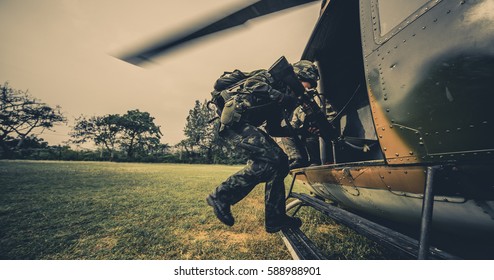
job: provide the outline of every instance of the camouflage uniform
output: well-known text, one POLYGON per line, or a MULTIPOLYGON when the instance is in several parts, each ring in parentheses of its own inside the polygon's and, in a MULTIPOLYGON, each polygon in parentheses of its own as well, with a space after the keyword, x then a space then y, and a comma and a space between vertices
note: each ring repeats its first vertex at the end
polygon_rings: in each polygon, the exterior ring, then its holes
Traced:
POLYGON ((235 144, 241 152, 245 153, 249 159, 245 167, 231 176, 217 187, 213 195, 220 200, 227 202, 233 205, 240 201, 251 192, 255 186, 262 182, 266 182, 265 189, 265 220, 266 226, 280 217, 285 214, 285 192, 284 179, 288 173, 288 158, 282 150, 266 132, 250 124, 246 124, 234 129, 229 129, 225 132, 224 137, 235 144))
MULTIPOLYGON (((304 164, 308 162, 307 152, 305 154, 305 147, 303 139, 298 140, 294 138, 299 136, 293 136, 291 137, 282 137, 276 138, 276 141, 287 155, 288 156, 290 165, 296 162, 304 164)), ((302 128, 303 122, 305 115, 299 106, 293 111, 292 117, 290 121, 290 125, 296 130, 302 128)))
MULTIPOLYGON (((300 137, 297 135, 293 135, 290 137, 276 139, 281 146, 288 155, 290 164, 290 169, 299 167, 303 167, 312 164, 320 164, 319 145, 318 137, 314 135, 308 135, 307 133, 306 115, 301 106, 298 106, 294 111, 290 120, 286 120, 296 131, 300 132, 304 131, 300 137)), ((296 74, 300 81, 306 82, 311 86, 305 85, 304 86, 312 88, 316 88, 319 77, 318 67, 311 62, 306 60, 301 60, 293 65, 295 74, 296 74)))
MULTIPOLYGON (((285 192, 284 179, 288 173, 288 157, 268 134, 279 136, 288 136, 288 131, 281 126, 283 109, 293 110, 295 106, 295 100, 287 94, 272 87, 272 81, 268 72, 264 71, 256 76, 249 78, 236 96, 237 100, 236 104, 247 104, 251 107, 237 106, 241 110, 234 113, 237 117, 235 123, 224 123, 233 118, 222 116, 222 123, 220 135, 233 143, 239 150, 247 155, 249 160, 244 168, 231 176, 217 187, 210 197, 226 205, 233 205, 240 201, 257 185, 262 182, 266 182, 265 191, 265 223, 267 229, 285 218, 285 192), (266 122, 266 132, 258 128, 266 122)), ((226 102, 225 108, 230 105, 226 102)), ((229 225, 234 225, 232 220, 229 225)), ((223 113, 227 110, 223 109, 223 113)))
MULTIPOLYGON (((307 136, 300 136, 300 140, 297 144, 295 138, 289 137, 278 138, 277 141, 288 156, 290 164, 297 162, 309 164, 321 164, 319 150, 319 140, 317 136, 313 135, 309 135, 307 136)), ((306 129, 308 125, 305 122, 306 115, 301 106, 299 106, 294 111, 290 123, 295 130, 306 129)), ((337 113, 332 110, 331 105, 326 103, 326 115, 328 120, 331 121, 337 113)))

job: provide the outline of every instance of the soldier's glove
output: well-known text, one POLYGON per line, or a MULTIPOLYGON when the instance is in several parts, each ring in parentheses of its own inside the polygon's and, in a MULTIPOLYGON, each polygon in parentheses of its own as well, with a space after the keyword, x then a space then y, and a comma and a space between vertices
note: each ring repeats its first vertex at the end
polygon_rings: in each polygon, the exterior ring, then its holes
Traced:
POLYGON ((319 128, 312 126, 308 128, 307 131, 309 133, 312 135, 318 136, 318 137, 322 136, 320 134, 319 128))

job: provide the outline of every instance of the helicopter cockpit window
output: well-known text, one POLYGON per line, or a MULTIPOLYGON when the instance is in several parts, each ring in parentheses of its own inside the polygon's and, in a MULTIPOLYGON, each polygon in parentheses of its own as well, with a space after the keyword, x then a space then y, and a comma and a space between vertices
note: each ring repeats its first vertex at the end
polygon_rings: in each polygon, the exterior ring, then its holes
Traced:
POLYGON ((428 2, 431 0, 378 0, 379 23, 380 25, 380 36, 383 36, 389 32, 395 27, 401 23, 408 17, 428 2))

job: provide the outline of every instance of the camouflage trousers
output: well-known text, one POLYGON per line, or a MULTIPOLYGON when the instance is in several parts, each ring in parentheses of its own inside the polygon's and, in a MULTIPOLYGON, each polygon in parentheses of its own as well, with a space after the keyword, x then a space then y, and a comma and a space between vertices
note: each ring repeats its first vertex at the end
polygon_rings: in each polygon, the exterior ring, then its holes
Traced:
POLYGON ((228 178, 216 188, 213 194, 218 199, 223 202, 233 205, 240 201, 250 193, 256 185, 265 181, 265 222, 266 226, 270 226, 285 215, 285 192, 284 179, 287 175, 289 171, 288 166, 288 159, 286 155, 283 151, 269 135, 257 127, 248 124, 244 124, 235 129, 224 129, 222 136, 229 141, 233 142, 239 151, 245 153, 249 159, 246 166, 242 169, 228 178))
POLYGON ((319 143, 319 139, 316 137, 300 138, 298 145, 293 137, 279 137, 275 140, 287 155, 289 159, 289 164, 296 161, 303 162, 307 162, 310 164, 315 164, 320 165, 319 143))
MULTIPOLYGON (((282 137, 276 138, 276 141, 288 156, 289 160, 289 163, 297 162, 313 164, 320 164, 319 145, 319 140, 317 136, 301 137, 294 135, 291 137, 282 137), (299 139, 295 139, 296 136, 299 139)), ((298 106, 293 112, 290 120, 289 121, 291 126, 296 129, 300 129, 305 126, 306 114, 303 110, 301 106, 298 106)))

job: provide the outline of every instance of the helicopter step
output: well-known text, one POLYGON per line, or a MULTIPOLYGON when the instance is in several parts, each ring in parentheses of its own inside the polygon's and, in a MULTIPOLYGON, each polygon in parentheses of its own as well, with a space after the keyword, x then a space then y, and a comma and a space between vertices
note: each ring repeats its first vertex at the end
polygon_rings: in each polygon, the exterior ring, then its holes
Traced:
POLYGON ((291 254, 293 259, 300 260, 324 260, 328 259, 324 255, 317 247, 300 229, 295 229, 289 228, 287 229, 283 229, 280 233, 285 244, 291 254))
MULTIPOLYGON (((290 197, 296 198, 302 202, 300 206, 310 206, 331 218, 337 222, 346 226, 354 230, 358 233, 396 252, 402 257, 410 259, 417 259, 419 250, 419 242, 416 240, 398 232, 373 222, 357 215, 349 212, 338 207, 333 206, 317 198, 315 198, 306 194, 295 193, 291 193, 290 197)), ((428 259, 460 259, 455 256, 434 247, 429 247, 428 259)))

